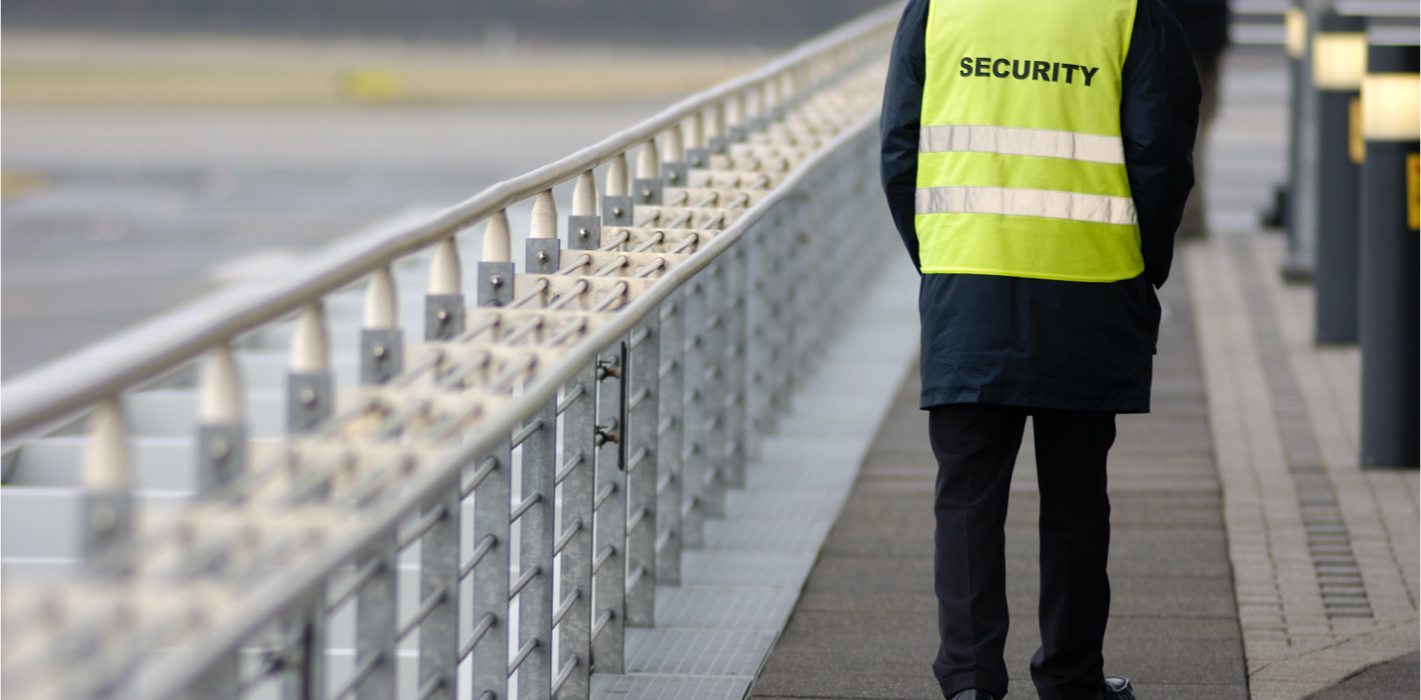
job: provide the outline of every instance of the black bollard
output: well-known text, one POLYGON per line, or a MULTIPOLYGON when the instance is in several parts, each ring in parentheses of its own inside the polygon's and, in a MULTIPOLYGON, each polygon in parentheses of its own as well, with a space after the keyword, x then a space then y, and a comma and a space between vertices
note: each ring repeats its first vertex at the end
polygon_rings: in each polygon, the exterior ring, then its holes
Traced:
POLYGON ((1339 15, 1329 11, 1321 16, 1312 46, 1312 78, 1318 93, 1316 232, 1316 252, 1314 266, 1315 312, 1315 342, 1319 344, 1352 344, 1358 341, 1359 193, 1361 164, 1364 154, 1360 137, 1360 106, 1359 93, 1366 63, 1366 21, 1364 17, 1339 15))
POLYGON ((1418 467, 1418 425, 1421 421, 1421 371, 1417 371, 1421 347, 1420 303, 1421 277, 1418 198, 1418 141, 1421 137, 1418 76, 1418 46, 1369 46, 1367 74, 1362 91, 1366 156, 1362 174, 1361 244, 1361 464, 1365 467, 1418 467))

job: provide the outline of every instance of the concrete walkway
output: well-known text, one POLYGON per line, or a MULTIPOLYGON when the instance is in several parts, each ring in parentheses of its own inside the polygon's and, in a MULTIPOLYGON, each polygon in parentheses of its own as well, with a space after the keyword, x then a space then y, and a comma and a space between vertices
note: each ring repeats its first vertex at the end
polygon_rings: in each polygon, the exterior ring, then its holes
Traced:
MULTIPOLYGON (((1151 415, 1121 417, 1110 469, 1114 529, 1111 554, 1113 613, 1106 643, 1107 672, 1131 676, 1143 698, 1246 699, 1244 660, 1205 406, 1188 300, 1182 280, 1167 285, 1164 297, 1170 312, 1162 328, 1151 415)), ((942 696, 929 668, 937 647, 935 602, 932 591, 932 487, 937 468, 928 444, 926 414, 917 409, 919 385, 913 368, 868 456, 847 503, 824 548, 794 614, 754 688, 753 697, 838 698, 932 698, 942 696)), ((1034 454, 1028 434, 1015 471, 1008 520, 1008 593, 1013 616, 1007 651, 1012 697, 1032 697, 1028 661, 1039 642, 1035 617, 1038 583, 1034 454)))

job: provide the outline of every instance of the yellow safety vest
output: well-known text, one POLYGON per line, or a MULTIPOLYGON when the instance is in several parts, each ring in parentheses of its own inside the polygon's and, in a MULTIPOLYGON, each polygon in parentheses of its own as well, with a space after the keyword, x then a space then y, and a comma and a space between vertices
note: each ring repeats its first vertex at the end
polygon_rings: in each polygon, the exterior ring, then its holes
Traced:
POLYGON ((915 218, 922 271, 1094 282, 1116 281, 1138 276, 1144 269, 1135 209, 1126 173, 1120 127, 1121 81, 1135 14, 1135 0, 931 0, 925 40, 926 58, 918 164, 915 218))

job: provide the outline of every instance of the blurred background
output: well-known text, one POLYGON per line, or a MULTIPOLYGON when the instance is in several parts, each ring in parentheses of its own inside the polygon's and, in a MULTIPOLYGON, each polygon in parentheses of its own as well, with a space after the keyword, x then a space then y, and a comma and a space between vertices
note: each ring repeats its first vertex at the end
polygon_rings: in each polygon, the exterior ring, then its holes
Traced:
POLYGON ((278 270, 312 249, 367 227, 433 210, 592 143, 690 93, 750 69, 775 53, 880 4, 879 0, 478 0, 10 0, 5 4, 0 91, 0 174, 4 174, 0 215, 0 374, 8 378, 217 287, 278 270))

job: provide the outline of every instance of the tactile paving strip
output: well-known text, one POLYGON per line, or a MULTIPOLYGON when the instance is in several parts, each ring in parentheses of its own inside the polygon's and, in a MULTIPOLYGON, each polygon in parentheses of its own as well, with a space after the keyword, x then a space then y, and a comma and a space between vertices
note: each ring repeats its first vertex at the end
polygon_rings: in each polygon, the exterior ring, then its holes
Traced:
MULTIPOLYGON (((1328 618, 1373 618, 1373 613, 1331 479, 1322 466, 1321 455, 1311 428, 1302 394, 1292 373, 1263 283, 1255 277, 1245 274, 1240 276, 1253 324, 1255 339, 1264 374, 1274 401, 1274 410, 1289 469, 1295 484, 1310 556, 1314 565, 1325 612, 1328 618)), ((1234 241, 1233 252, 1238 260, 1251 261, 1254 252, 1245 239, 1234 241)), ((1249 261, 1240 266, 1244 269, 1254 269, 1249 261)))

